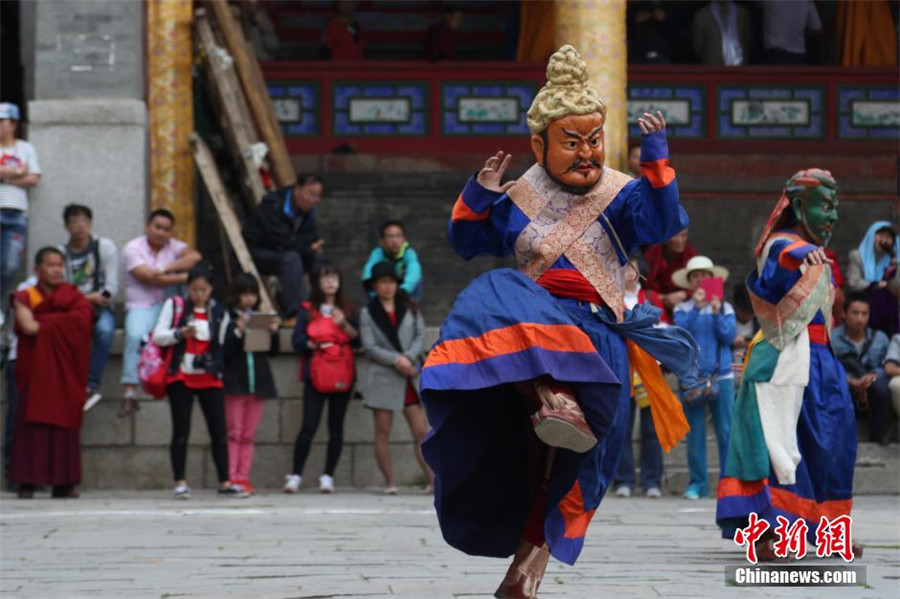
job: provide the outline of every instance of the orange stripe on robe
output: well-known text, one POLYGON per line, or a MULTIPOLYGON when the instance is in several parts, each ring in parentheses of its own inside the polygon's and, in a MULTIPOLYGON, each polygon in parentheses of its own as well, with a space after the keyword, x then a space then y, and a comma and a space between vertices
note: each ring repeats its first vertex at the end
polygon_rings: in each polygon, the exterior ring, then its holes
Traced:
POLYGON ((451 219, 453 222, 464 221, 477 221, 489 219, 490 211, 479 213, 474 212, 464 201, 461 194, 452 208, 451 219))
POLYGON ((830 519, 843 515, 850 515, 853 503, 852 499, 840 500, 829 500, 819 503, 812 499, 803 498, 787 490, 771 486, 770 490, 773 506, 782 510, 799 516, 811 522, 817 522, 823 516, 830 519))
POLYGON ((800 241, 795 241, 782 250, 779 255, 778 262, 781 267, 790 270, 795 270, 798 268, 802 261, 794 257, 789 253, 808 244, 807 242, 802 240, 800 241))
POLYGON ((596 509, 585 511, 585 507, 583 495, 579 482, 576 480, 573 486, 567 494, 558 504, 558 508, 565 522, 565 529, 564 538, 581 538, 585 537, 587 529, 594 514, 596 509))
POLYGON ((753 481, 746 481, 730 477, 722 477, 719 482, 717 494, 717 499, 735 496, 750 496, 755 495, 762 491, 768 484, 768 479, 753 481))
POLYGON ((770 493, 772 506, 780 510, 799 516, 810 522, 817 522, 824 515, 829 520, 842 515, 850 515, 852 508, 853 500, 827 500, 819 503, 812 499, 804 498, 786 489, 770 486, 768 479, 753 481, 745 481, 730 477, 723 477, 719 483, 717 495, 718 499, 739 496, 746 497, 755 495, 768 488, 770 493))
POLYGON ((675 171, 670 167, 668 157, 654 161, 648 162, 641 162, 641 172, 643 177, 647 178, 653 188, 658 188, 665 187, 671 183, 675 178, 675 171))
POLYGON ((596 350, 587 335, 574 325, 549 325, 534 323, 521 323, 507 327, 492 330, 478 337, 449 340, 442 342, 431 351, 426 361, 425 367, 454 363, 469 364, 498 356, 521 352, 536 346, 551 351, 586 353, 595 353, 596 350))

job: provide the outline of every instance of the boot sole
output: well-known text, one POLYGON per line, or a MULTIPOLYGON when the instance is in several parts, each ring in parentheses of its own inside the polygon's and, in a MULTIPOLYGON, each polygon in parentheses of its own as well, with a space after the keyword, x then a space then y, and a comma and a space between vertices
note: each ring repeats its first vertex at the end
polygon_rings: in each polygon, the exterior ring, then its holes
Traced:
POLYGON ((589 452, 597 443, 596 437, 581 430, 572 424, 564 421, 552 418, 545 418, 534 425, 535 432, 539 439, 550 446, 568 449, 580 454, 589 452))

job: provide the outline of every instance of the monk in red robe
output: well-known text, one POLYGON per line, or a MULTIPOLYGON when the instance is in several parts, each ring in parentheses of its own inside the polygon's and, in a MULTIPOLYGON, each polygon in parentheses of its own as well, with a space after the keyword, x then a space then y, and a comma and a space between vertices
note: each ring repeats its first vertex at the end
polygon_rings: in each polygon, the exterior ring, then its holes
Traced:
POLYGON ((64 256, 57 248, 46 247, 37 252, 34 269, 39 283, 14 294, 15 330, 19 338, 16 372, 19 400, 14 427, 14 435, 9 474, 10 482, 19 484, 19 498, 32 498, 36 484, 53 486, 53 497, 78 497, 76 486, 81 479, 80 438, 92 333, 93 312, 91 306, 76 287, 64 282, 64 256))

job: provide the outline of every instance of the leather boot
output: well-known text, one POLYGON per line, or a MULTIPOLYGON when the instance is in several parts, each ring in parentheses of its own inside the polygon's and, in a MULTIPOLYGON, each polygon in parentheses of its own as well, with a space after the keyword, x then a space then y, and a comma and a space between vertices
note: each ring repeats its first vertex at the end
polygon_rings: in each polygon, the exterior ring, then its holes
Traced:
POLYGON ((542 407, 531 416, 535 432, 539 439, 550 446, 568 449, 578 453, 585 453, 589 451, 597 444, 597 440, 586 421, 584 414, 578 405, 571 390, 563 385, 549 385, 541 379, 532 380, 536 392, 542 400, 542 407), (545 405, 548 399, 563 403, 562 407, 554 410, 545 405))
POLYGON ((503 599, 536 599, 538 589, 544 575, 550 556, 549 549, 545 543, 538 548, 525 540, 521 541, 505 577, 494 596, 503 599))

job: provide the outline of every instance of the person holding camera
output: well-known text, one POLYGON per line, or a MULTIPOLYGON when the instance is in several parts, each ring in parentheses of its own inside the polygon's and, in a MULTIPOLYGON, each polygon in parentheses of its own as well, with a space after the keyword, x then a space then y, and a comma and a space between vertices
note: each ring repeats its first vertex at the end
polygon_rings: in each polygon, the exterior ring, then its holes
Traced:
POLYGON ((65 282, 75 285, 94 309, 93 342, 90 354, 88 384, 84 412, 93 407, 102 397, 99 391, 103 373, 109 357, 116 325, 115 318, 111 309, 111 302, 118 290, 118 251, 113 241, 105 237, 92 236, 92 210, 85 205, 70 204, 65 207, 63 214, 64 225, 69 234, 68 242, 58 248, 65 254, 65 282))
POLYGON ((689 260, 685 268, 677 270, 672 276, 673 283, 690 294, 689 299, 676 305, 673 314, 675 325, 688 330, 696 341, 699 351, 699 367, 702 386, 682 393, 685 415, 691 428, 687 438, 687 452, 690 482, 683 495, 685 499, 694 500, 707 496, 709 490, 706 445, 706 406, 709 405, 718 445, 720 469, 724 464, 727 452, 735 393, 732 366, 732 344, 736 335, 736 320, 733 306, 723 299, 722 289, 712 292, 713 287, 703 283, 704 280, 718 278, 721 286, 728 277, 728 270, 715 264, 707 256, 695 256, 689 260))
POLYGON ((224 399, 224 342, 230 319, 226 308, 212 299, 213 275, 209 263, 199 262, 187 273, 188 298, 172 297, 164 302, 153 333, 153 341, 161 347, 172 347, 170 366, 167 382, 167 390, 171 411, 173 430, 170 451, 175 483, 174 496, 179 499, 189 499, 191 491, 186 479, 185 468, 194 396, 198 399, 208 428, 212 453, 220 485, 218 493, 222 495, 246 497, 248 493, 230 482, 224 399))

